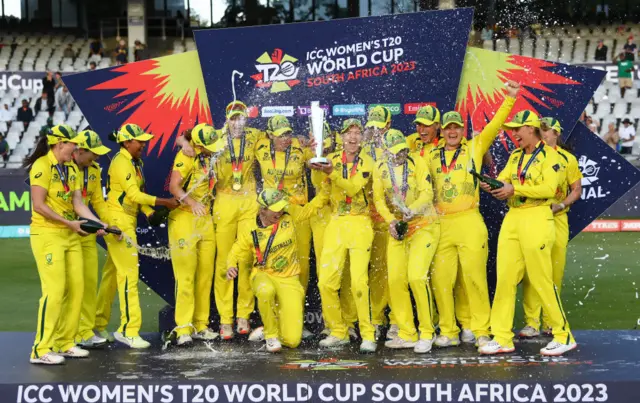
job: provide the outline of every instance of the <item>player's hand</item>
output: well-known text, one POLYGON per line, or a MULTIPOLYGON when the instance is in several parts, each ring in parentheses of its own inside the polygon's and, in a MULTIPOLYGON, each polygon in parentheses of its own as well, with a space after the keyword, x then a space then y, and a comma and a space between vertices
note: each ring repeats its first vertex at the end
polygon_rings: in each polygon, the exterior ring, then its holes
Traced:
POLYGON ((488 184, 484 182, 480 182, 479 184, 481 189, 486 192, 491 193, 491 188, 488 184))
POLYGON ((71 229, 79 235, 84 237, 89 235, 88 233, 81 229, 81 224, 88 222, 85 220, 73 220, 75 221, 70 221, 68 225, 70 229, 71 229))
POLYGON ((329 159, 327 162, 322 164, 318 163, 310 163, 309 165, 311 169, 322 171, 328 175, 332 173, 333 169, 333 165, 331 160, 329 159))
POLYGON ((112 229, 118 231, 120 231, 120 235, 117 235, 113 234, 116 238, 117 236, 117 240, 120 241, 123 239, 123 234, 121 230, 116 226, 110 226, 107 228, 112 229))
POLYGON ((232 267, 228 269, 226 276, 227 280, 231 280, 235 279, 238 275, 238 268, 234 267, 232 267))
POLYGON ((157 198, 157 200, 156 204, 162 206, 166 207, 172 210, 178 207, 180 204, 177 199, 173 198, 157 198))
POLYGON ((561 206, 558 204, 551 204, 551 208, 552 212, 554 215, 563 210, 562 206, 561 206))
POLYGON ((396 226, 399 221, 397 220, 393 220, 389 225, 389 233, 394 239, 399 240, 399 236, 396 229, 396 226))
POLYGON ((199 217, 203 216, 207 214, 206 208, 203 204, 192 199, 188 199, 190 200, 188 203, 192 210, 192 212, 195 216, 199 217))
POLYGON ((403 213, 403 221, 408 222, 412 220, 415 216, 414 212, 409 210, 403 213))
POLYGON ((508 96, 514 98, 516 98, 520 88, 520 84, 514 81, 511 80, 507 82, 507 87, 506 91, 508 96))
POLYGON ((513 196, 514 194, 514 186, 509 183, 503 182, 505 185, 501 188, 493 190, 490 192, 493 196, 499 200, 505 200, 513 196))

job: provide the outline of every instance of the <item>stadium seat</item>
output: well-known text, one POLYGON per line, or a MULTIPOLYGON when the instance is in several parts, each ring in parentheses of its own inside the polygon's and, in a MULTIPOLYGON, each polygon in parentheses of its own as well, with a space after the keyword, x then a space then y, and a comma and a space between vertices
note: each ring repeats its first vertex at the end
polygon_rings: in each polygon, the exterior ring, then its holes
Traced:
POLYGON ((600 118, 604 118, 610 115, 611 111, 611 104, 608 102, 603 102, 598 105, 598 106, 594 114, 595 117, 600 118))
POLYGON ((585 58, 587 45, 587 40, 583 38, 578 38, 580 39, 576 39, 573 52, 572 62, 575 63, 583 63, 585 62, 585 58))
POLYGON ((496 43, 496 48, 495 50, 499 52, 508 53, 508 49, 507 44, 505 39, 497 39, 495 43, 496 43))
MULTIPOLYGON (((486 40, 484 41, 483 42, 483 49, 490 50, 494 50, 493 41, 491 40, 486 40)), ((174 52, 175 50, 177 46, 174 46, 174 52)), ((181 48, 181 45, 177 45, 180 46, 181 48)))
POLYGON ((627 114, 628 104, 625 102, 617 102, 614 106, 612 113, 612 116, 617 119, 621 119, 625 117, 627 114))
POLYGON ((585 110, 586 114, 589 116, 593 116, 595 112, 595 107, 593 103, 591 102, 589 102, 586 107, 585 110))
POLYGON ((533 39, 525 39, 522 44, 522 50, 521 54, 524 56, 529 57, 534 57, 534 43, 533 39))
POLYGON ((543 38, 537 38, 536 43, 534 57, 540 59, 546 59, 547 40, 543 38))
POLYGON ((521 54, 520 44, 520 40, 517 38, 510 38, 508 44, 509 53, 516 54, 521 54))
POLYGON ((618 88, 613 88, 609 90, 607 95, 608 97, 608 101, 612 103, 613 103, 617 102, 620 98, 620 92, 618 88))
POLYGON ((548 50, 546 59, 552 61, 557 61, 560 49, 560 42, 558 38, 550 38, 548 41, 548 50))

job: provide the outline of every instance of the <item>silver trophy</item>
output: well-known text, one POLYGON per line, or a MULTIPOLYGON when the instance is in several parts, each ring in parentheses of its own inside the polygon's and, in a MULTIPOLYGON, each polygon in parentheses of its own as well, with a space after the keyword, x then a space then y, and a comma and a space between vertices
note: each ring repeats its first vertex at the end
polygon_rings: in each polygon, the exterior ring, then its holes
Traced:
POLYGON ((310 160, 311 163, 322 164, 328 163, 328 160, 322 156, 323 150, 323 141, 324 121, 324 117, 325 111, 320 106, 318 101, 312 101, 311 104, 310 118, 311 122, 311 128, 314 139, 316 143, 316 156, 310 160))

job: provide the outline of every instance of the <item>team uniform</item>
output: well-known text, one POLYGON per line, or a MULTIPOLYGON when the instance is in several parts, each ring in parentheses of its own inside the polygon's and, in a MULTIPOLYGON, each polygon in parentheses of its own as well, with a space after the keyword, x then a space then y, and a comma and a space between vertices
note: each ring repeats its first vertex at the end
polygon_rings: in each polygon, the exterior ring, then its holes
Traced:
MULTIPOLYGON (((472 169, 480 173, 483 155, 487 152, 508 116, 515 102, 515 98, 507 97, 496 114, 479 135, 468 141, 464 138, 456 150, 446 150, 444 142, 431 151, 429 164, 431 175, 434 180, 436 208, 441 217, 441 227, 440 240, 434 261, 432 273, 432 285, 438 309, 441 337, 446 337, 440 345, 459 345, 459 329, 456 323, 456 312, 469 312, 469 310, 456 311, 455 305, 459 302, 454 298, 457 279, 460 280, 468 301, 473 301, 473 307, 470 311, 470 327, 476 338, 483 336, 488 337, 491 311, 486 274, 486 266, 488 255, 488 231, 479 210, 479 187, 475 178, 468 172, 472 169)), ((445 115, 444 125, 451 124, 465 126, 459 114, 451 112, 445 115), (452 116, 451 120, 447 123, 447 115, 452 116)))
MULTIPOLYGON (((566 259, 567 248, 569 237, 568 212, 569 208, 567 207, 554 215, 555 233, 555 240, 551 252, 553 280, 559 296, 560 294, 566 259)), ((577 160, 574 155, 560 147, 556 147, 560 168, 558 172, 558 186, 556 190, 553 203, 558 204, 562 202, 566 197, 570 190, 570 185, 582 179, 582 175, 579 168, 577 160)), ((540 313, 542 309, 542 305, 535 290, 527 276, 523 280, 523 301, 526 325, 538 330, 540 327, 540 313)), ((548 325, 549 321, 545 311, 543 311, 543 328, 548 329, 548 325)))
MULTIPOLYGON (((84 287, 83 276, 84 270, 81 237, 62 223, 54 222, 33 210, 30 232, 31 247, 36 263, 41 283, 42 295, 39 301, 37 327, 35 339, 31 354, 31 362, 41 362, 50 352, 63 353, 75 347, 75 338, 80 318, 84 287)), ((72 201, 73 192, 78 189, 78 167, 72 162, 59 164, 52 150, 35 161, 29 173, 31 187, 37 186, 47 190, 46 205, 57 214, 68 220, 77 220, 72 201)), ((71 138, 70 142, 77 142, 81 139, 71 138)), ((43 361, 41 363, 54 363, 43 361)))
POLYGON ((347 162, 345 151, 331 154, 328 158, 332 161, 334 168, 318 197, 331 202, 332 216, 325 232, 323 249, 318 274, 323 313, 332 336, 344 343, 348 341, 347 333, 348 329, 342 314, 339 293, 346 254, 349 253, 350 261, 351 286, 354 296, 362 339, 371 342, 375 341, 370 306, 368 268, 373 238, 373 229, 370 214, 370 202, 367 195, 367 186, 372 177, 373 161, 366 152, 361 152, 353 162, 347 162))
MULTIPOLYGON (((239 138, 234 138, 225 132, 218 135, 227 139, 227 148, 216 162, 216 169, 218 180, 216 187, 216 198, 213 209, 217 255, 215 264, 217 268, 214 277, 214 293, 216 306, 219 313, 221 325, 232 325, 234 317, 234 282, 226 280, 226 264, 228 260, 228 253, 236 238, 236 233, 246 233, 254 223, 258 208, 255 198, 256 190, 256 182, 253 171, 254 167, 256 145, 260 139, 264 137, 264 133, 254 128, 244 128, 244 134, 239 138)), ((248 319, 254 308, 255 302, 249 276, 250 270, 240 267, 238 280, 237 319, 248 319)))
MULTIPOLYGON (((402 166, 393 166, 390 161, 377 163, 373 178, 374 200, 377 210, 384 219, 387 226, 396 220, 402 220, 403 214, 395 203, 401 203, 417 215, 408 223, 409 229, 402 241, 389 236, 387 248, 387 262, 389 281, 390 304, 399 328, 399 338, 407 342, 416 342, 419 337, 429 341, 433 338, 434 330, 432 322, 433 308, 428 276, 430 263, 435 253, 439 237, 439 226, 438 219, 432 205, 433 195, 431 177, 425 162, 420 158, 419 154, 411 154, 402 166), (419 324, 419 335, 415 328, 413 310, 409 288, 416 302, 419 324)), ((403 135, 398 131, 390 130, 388 136, 393 135, 396 131, 404 146, 403 135)), ((414 347, 415 343, 402 344, 408 347, 414 347)))

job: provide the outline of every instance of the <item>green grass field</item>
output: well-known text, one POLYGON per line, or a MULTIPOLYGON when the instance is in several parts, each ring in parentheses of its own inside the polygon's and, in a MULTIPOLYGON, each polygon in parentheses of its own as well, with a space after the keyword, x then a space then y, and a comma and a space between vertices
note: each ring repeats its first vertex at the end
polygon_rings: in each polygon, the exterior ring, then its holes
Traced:
MULTIPOLYGON (((635 233, 613 233, 605 234, 583 233, 570 243, 562 298, 572 329, 629 329, 634 327, 640 315, 640 301, 638 294, 640 287, 640 237, 635 233)), ((39 278, 31 252, 28 239, 2 239, 0 245, 0 305, 5 307, 0 313, 0 331, 34 331, 40 290, 39 278)), ((164 301, 145 285, 140 283, 143 318, 143 331, 157 331, 158 312, 164 305, 164 301)), ((116 301, 109 330, 115 330, 120 319, 116 301)), ((516 326, 522 326, 522 307, 518 303, 516 326)), ((101 266, 105 254, 101 253, 101 266)))

